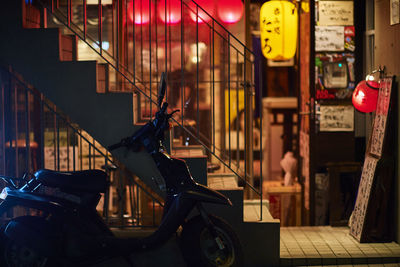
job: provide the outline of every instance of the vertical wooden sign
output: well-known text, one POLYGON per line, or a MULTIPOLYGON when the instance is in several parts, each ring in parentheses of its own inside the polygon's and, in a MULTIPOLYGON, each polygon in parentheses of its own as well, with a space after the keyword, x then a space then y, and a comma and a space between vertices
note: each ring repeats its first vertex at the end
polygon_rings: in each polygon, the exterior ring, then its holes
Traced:
POLYGON ((353 212, 350 224, 350 234, 356 238, 360 243, 363 232, 365 219, 368 206, 370 199, 370 195, 373 182, 378 161, 375 157, 369 156, 367 155, 364 162, 361 178, 358 190, 358 193, 355 206, 353 212))
POLYGON ((392 78, 385 78, 381 80, 378 98, 376 113, 374 119, 373 127, 369 147, 369 153, 378 157, 379 159, 382 155, 383 145, 387 125, 387 121, 390 103, 391 95, 392 82, 392 78))
MULTIPOLYGON (((360 242, 368 241, 366 225, 367 214, 371 204, 374 203, 374 196, 372 191, 375 178, 376 179, 379 162, 383 155, 384 141, 388 125, 388 116, 390 112, 390 104, 392 88, 392 83, 393 77, 381 78, 376 113, 374 119, 372 133, 369 141, 369 145, 364 163, 356 201, 350 223, 350 234, 360 242)), ((391 177, 383 177, 386 179, 391 179, 391 177)), ((385 218, 377 218, 381 220, 385 218)))

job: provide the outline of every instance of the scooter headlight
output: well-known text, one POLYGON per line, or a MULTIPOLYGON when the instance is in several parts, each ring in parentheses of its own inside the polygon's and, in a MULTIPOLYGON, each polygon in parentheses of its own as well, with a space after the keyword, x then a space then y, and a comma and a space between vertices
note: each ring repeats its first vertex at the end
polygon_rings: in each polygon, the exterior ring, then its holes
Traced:
POLYGON ((0 194, 0 199, 5 200, 8 194, 7 189, 8 188, 3 188, 2 192, 0 194))

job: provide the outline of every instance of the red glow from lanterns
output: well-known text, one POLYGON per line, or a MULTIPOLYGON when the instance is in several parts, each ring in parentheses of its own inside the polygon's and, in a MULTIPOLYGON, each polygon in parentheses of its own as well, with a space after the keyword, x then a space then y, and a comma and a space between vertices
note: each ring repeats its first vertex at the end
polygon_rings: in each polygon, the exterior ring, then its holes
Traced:
POLYGON ((180 22, 181 20, 181 1, 179 0, 160 0, 158 6, 158 13, 159 17, 164 23, 171 24, 175 24, 180 22), (167 13, 165 13, 165 6, 167 6, 167 13))
POLYGON ((191 19, 195 22, 197 22, 197 11, 198 13, 198 23, 200 23, 209 22, 212 18, 212 16, 214 16, 215 7, 214 2, 213 0, 196 0, 195 2, 198 4, 199 8, 197 8, 197 5, 192 2, 189 3, 189 7, 191 10, 190 15, 191 19), (206 12, 203 11, 204 8, 206 12))
POLYGON ((230 24, 238 22, 241 18, 244 10, 242 1, 240 0, 221 0, 219 1, 218 2, 218 15, 221 20, 226 23, 230 24))
POLYGON ((366 81, 364 80, 359 83, 358 84, 355 89, 352 96, 352 102, 355 108, 361 112, 367 113, 375 111, 376 109, 378 94, 379 83, 375 81, 366 81))
POLYGON ((153 16, 154 12, 154 4, 150 1, 152 0, 135 0, 131 1, 128 7, 128 16, 130 20, 130 21, 134 21, 135 24, 145 24, 149 23, 151 17, 153 16))

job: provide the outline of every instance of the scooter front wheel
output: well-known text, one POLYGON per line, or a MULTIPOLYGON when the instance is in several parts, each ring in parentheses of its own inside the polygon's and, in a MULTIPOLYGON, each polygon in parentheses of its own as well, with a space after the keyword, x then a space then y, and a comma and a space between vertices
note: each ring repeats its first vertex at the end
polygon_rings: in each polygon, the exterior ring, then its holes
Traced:
POLYGON ((232 267, 243 266, 243 258, 242 249, 239 240, 231 226, 221 219, 212 215, 208 215, 213 225, 217 238, 212 234, 204 222, 201 216, 197 216, 188 221, 183 227, 181 235, 181 243, 183 255, 189 266, 215 266, 232 267))

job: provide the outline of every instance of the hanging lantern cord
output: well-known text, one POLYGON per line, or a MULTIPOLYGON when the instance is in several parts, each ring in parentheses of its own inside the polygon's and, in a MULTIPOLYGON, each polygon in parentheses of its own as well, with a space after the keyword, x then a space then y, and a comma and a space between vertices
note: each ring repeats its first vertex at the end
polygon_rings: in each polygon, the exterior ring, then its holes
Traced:
POLYGON ((374 70, 367 75, 365 79, 367 81, 366 85, 370 88, 375 89, 373 90, 377 90, 380 88, 376 88, 372 86, 368 83, 370 80, 374 80, 373 75, 373 74, 378 73, 379 73, 379 79, 385 78, 384 77, 386 72, 386 68, 384 65, 383 68, 380 66, 379 65, 378 69, 374 70), (372 79, 368 78, 371 77, 372 79))
POLYGON ((384 65, 382 69, 380 65, 378 68, 378 69, 372 71, 369 75, 375 74, 375 73, 379 72, 379 78, 383 78, 386 70, 386 68, 384 65))

